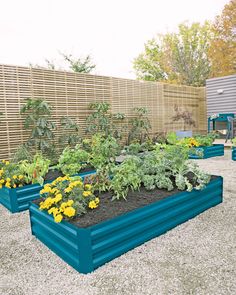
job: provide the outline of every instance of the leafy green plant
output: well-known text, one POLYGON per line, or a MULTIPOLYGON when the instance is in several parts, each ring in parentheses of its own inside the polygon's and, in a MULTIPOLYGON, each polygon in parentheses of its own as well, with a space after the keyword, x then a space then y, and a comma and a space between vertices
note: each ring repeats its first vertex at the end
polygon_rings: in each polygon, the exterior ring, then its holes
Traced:
POLYGON ((166 140, 168 144, 174 145, 177 144, 178 140, 178 138, 175 132, 168 132, 166 136, 166 140))
POLYGON ((83 150, 80 144, 76 144, 75 148, 66 147, 63 151, 59 158, 59 161, 57 167, 60 171, 61 170, 64 175, 73 175, 79 172, 82 168, 86 167, 87 164, 89 160, 90 155, 87 151, 83 150))
POLYGON ((20 162, 21 161, 26 160, 30 162, 33 160, 33 156, 26 144, 23 144, 19 146, 16 151, 13 157, 13 162, 16 163, 20 162))
POLYGON ((62 117, 60 120, 60 124, 62 128, 62 133, 59 138, 59 143, 63 145, 69 145, 70 147, 74 147, 76 144, 80 142, 81 138, 79 134, 79 126, 72 118, 68 117, 62 117))
POLYGON ((196 139, 200 146, 212 146, 215 139, 218 137, 216 133, 210 133, 206 135, 197 135, 193 137, 196 139))
POLYGON ((110 110, 110 106, 108 103, 104 102, 96 102, 91 104, 90 103, 89 108, 94 111, 93 113, 89 115, 86 121, 87 125, 88 125, 86 131, 91 134, 93 135, 98 133, 102 133, 106 136, 110 135, 115 137, 117 138, 121 138, 121 133, 118 128, 119 122, 120 124, 125 117, 123 113, 118 113, 113 115, 109 112, 110 110))
POLYGON ((91 152, 90 164, 96 169, 96 171, 99 180, 96 186, 96 188, 100 191, 104 191, 108 188, 110 176, 116 164, 115 165, 116 156, 119 155, 120 151, 120 147, 115 138, 111 136, 106 137, 101 134, 97 134, 92 137, 91 152))
POLYGON ((133 155, 138 155, 138 153, 154 150, 155 146, 152 141, 152 140, 149 139, 141 144, 137 142, 132 143, 129 145, 124 147, 124 154, 133 155))
POLYGON ((126 200, 126 198, 130 189, 133 191, 139 189, 141 185, 141 178, 139 172, 139 167, 140 159, 136 157, 130 157, 126 159, 125 159, 121 164, 113 168, 112 172, 113 176, 111 180, 109 188, 113 191, 113 196, 112 200, 118 200, 122 198, 126 200))
POLYGON ((38 183, 42 185, 44 181, 44 177, 48 171, 49 170, 50 160, 44 158, 42 154, 41 153, 37 153, 34 157, 31 163, 27 160, 24 160, 20 162, 19 163, 19 170, 22 175, 24 175, 24 177, 27 183, 38 183))
POLYGON ((166 132, 157 132, 153 137, 152 139, 153 143, 164 144, 168 143, 167 142, 166 136, 167 136, 166 132))
POLYGON ((50 121, 51 115, 51 106, 45 101, 41 99, 27 99, 26 103, 22 106, 21 110, 21 114, 24 115, 24 128, 30 130, 30 137, 27 142, 27 145, 34 147, 35 151, 35 155, 39 150, 44 154, 50 153, 53 147, 52 141, 54 137, 53 131, 56 127, 54 123, 50 121))
POLYGON ((130 120, 131 128, 128 135, 128 144, 132 143, 133 142, 137 142, 141 144, 148 138, 149 138, 149 130, 151 127, 150 121, 149 120, 147 116, 148 110, 148 109, 144 107, 139 107, 141 108, 134 108, 135 116, 135 117, 130 120))
POLYGON ((197 189, 201 189, 210 181, 210 176, 201 171, 195 163, 188 161, 189 151, 189 147, 180 145, 163 145, 161 146, 157 146, 156 150, 143 157, 141 167, 140 165, 140 170, 142 177, 142 182, 147 190, 151 190, 156 188, 162 189, 173 190, 175 186, 180 190, 185 190, 190 191, 194 188, 197 189))

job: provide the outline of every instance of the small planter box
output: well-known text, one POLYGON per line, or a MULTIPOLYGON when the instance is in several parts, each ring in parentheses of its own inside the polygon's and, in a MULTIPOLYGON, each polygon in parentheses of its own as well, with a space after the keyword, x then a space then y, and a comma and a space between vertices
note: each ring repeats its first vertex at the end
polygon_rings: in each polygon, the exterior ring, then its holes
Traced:
POLYGON ((132 211, 114 218, 86 228, 80 228, 66 221, 59 223, 55 223, 52 216, 44 212, 39 210, 36 204, 31 203, 29 208, 32 233, 34 235, 50 249, 75 269, 81 273, 89 273, 109 261, 157 236, 194 217, 204 211, 222 202, 222 197, 223 181, 222 177, 217 177, 212 180, 203 191, 181 192, 151 204, 132 211))
MULTIPOLYGON (((0 204, 1 204, 8 209, 12 213, 20 212, 28 209, 29 207, 29 202, 39 198, 39 193, 42 188, 43 187, 38 184, 33 184, 29 185, 26 185, 22 187, 18 188, 11 188, 11 189, 4 187, 0 190, 0 204)), ((95 171, 90 171, 83 173, 79 174, 82 178, 95 173, 95 171)), ((49 183, 53 181, 47 181, 49 182, 45 182, 45 183, 49 183)))
POLYGON ((232 160, 235 161, 236 161, 236 147, 233 147, 232 150, 232 160))
POLYGON ((188 137, 192 137, 193 135, 193 134, 192 130, 184 131, 178 130, 180 131, 177 131, 175 132, 177 137, 180 139, 188 137))
POLYGON ((207 146, 199 147, 195 148, 195 149, 203 152, 203 157, 199 157, 201 156, 191 154, 189 157, 189 159, 204 159, 219 156, 223 156, 224 154, 224 144, 215 144, 211 146, 207 146))

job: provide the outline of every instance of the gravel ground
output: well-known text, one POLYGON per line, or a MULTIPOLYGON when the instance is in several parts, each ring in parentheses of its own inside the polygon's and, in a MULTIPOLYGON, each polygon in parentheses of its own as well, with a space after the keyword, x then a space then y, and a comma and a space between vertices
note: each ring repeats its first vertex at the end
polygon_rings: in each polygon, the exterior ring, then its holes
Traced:
POLYGON ((224 179, 224 202, 161 236, 150 241, 101 267, 91 274, 85 275, 80 274, 70 267, 34 237, 30 234, 28 212, 11 215, 4 207, 0 206, 0 290, 0 295, 32 295, 74 294, 82 295, 151 294, 170 295, 195 294, 207 294, 211 295, 236 294, 236 203, 235 199, 236 183, 236 162, 230 161, 230 151, 226 151, 226 156, 197 161, 203 169, 213 174, 222 175, 224 179))

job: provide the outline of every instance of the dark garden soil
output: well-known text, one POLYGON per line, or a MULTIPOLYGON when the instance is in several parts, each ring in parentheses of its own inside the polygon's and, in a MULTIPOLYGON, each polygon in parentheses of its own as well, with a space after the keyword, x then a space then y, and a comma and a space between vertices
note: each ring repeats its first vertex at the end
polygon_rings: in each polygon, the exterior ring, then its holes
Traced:
MULTIPOLYGON (((46 175, 45 176, 44 180, 47 181, 51 181, 57 178, 57 177, 64 176, 62 172, 55 168, 56 169, 50 169, 46 175)), ((79 173, 83 173, 94 170, 95 169, 91 166, 86 166, 86 167, 80 170, 79 173)))
MULTIPOLYGON (((178 193, 182 192, 176 188, 172 191, 168 191, 163 189, 156 189, 151 191, 147 191, 144 187, 141 187, 140 191, 133 191, 135 192, 130 191, 127 197, 127 202, 123 199, 111 201, 112 195, 108 192, 99 195, 100 203, 96 209, 90 210, 85 214, 81 216, 69 221, 71 223, 79 227, 88 227, 102 222, 118 216, 128 212, 142 207, 161 200, 178 193)), ((217 178, 217 176, 212 176, 211 180, 217 178)))

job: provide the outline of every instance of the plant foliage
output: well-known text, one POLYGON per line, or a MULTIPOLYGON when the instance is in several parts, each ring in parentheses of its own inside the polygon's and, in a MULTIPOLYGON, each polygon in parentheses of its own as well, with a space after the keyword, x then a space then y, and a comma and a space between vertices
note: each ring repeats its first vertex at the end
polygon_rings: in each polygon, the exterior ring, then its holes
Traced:
POLYGON ((44 154, 48 154, 52 153, 53 146, 52 141, 54 137, 53 131, 57 126, 50 120, 51 116, 51 106, 45 101, 41 99, 27 99, 26 103, 22 106, 21 110, 21 114, 24 115, 24 128, 30 131, 30 137, 27 142, 27 145, 34 148, 36 154, 39 150, 44 154))
POLYGON ((151 127, 151 125, 149 119, 147 115, 148 113, 148 109, 144 107, 140 107, 138 108, 134 108, 135 117, 133 117, 130 121, 131 128, 128 135, 128 144, 132 143, 133 142, 137 142, 141 144, 144 143, 145 140, 149 138, 149 130, 151 127))
POLYGON ((90 156, 88 152, 82 149, 81 145, 77 144, 74 148, 66 147, 63 151, 59 158, 59 161, 57 166, 59 170, 61 170, 64 175, 73 175, 80 172, 79 171, 86 166, 89 161, 90 156))

